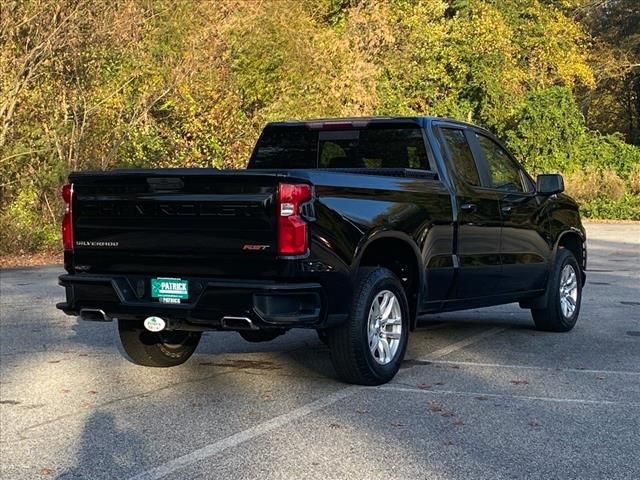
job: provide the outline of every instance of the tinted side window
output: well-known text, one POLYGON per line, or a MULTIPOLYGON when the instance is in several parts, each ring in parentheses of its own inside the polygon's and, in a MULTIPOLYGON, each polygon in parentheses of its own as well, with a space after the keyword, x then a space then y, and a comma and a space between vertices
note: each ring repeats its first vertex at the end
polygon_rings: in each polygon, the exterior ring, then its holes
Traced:
POLYGON ((447 128, 442 128, 441 130, 452 156, 455 167, 461 177, 468 183, 475 186, 480 186, 479 176, 471 150, 466 139, 463 131, 459 129, 447 128))
POLYGON ((494 188, 507 191, 520 192, 524 191, 521 174, 519 169, 504 150, 497 143, 485 136, 475 133, 486 160, 490 175, 491 187, 494 188))

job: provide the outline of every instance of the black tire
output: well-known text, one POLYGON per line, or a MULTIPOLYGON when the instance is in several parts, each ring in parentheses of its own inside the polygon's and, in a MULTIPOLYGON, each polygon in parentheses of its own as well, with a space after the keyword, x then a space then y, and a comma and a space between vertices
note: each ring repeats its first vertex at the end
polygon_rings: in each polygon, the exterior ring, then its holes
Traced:
POLYGON ((272 330, 242 330, 238 332, 243 339, 248 342, 257 343, 271 341, 287 332, 283 330, 270 329, 272 330))
POLYGON ((531 313, 537 329, 542 331, 557 332, 566 332, 571 330, 576 324, 580 311, 582 292, 582 276, 579 264, 572 252, 564 248, 559 248, 557 253, 552 272, 550 273, 546 296, 546 305, 542 308, 532 308, 531 313), (571 267, 576 277, 576 293, 575 308, 570 314, 566 315, 562 308, 560 288, 562 276, 563 272, 567 266, 571 267))
POLYGON ((340 326, 327 330, 328 343, 330 348, 333 365, 340 379, 349 383, 364 385, 378 385, 390 381, 395 375, 399 369, 406 350, 410 321, 410 311, 404 290, 399 279, 389 269, 378 267, 360 269, 354 288, 349 320, 340 326), (370 309, 380 293, 386 290, 392 292, 395 296, 400 308, 401 316, 401 331, 398 346, 394 356, 387 364, 379 364, 369 346, 368 326, 370 309))
POLYGON ((150 332, 143 327, 142 322, 126 320, 116 320, 120 340, 121 352, 125 358, 134 364, 151 367, 171 367, 179 365, 187 361, 194 352, 201 338, 201 332, 172 331, 158 332, 150 332))

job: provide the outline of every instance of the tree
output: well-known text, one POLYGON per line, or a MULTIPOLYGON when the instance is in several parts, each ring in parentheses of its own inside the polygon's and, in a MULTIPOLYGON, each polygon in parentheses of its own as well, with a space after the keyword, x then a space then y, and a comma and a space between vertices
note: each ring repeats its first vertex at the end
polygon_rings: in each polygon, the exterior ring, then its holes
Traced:
POLYGON ((618 131, 624 133, 628 141, 640 145, 640 3, 636 0, 599 0, 589 2, 577 10, 578 19, 586 26, 593 38, 594 45, 591 55, 591 61, 597 80, 595 90, 582 93, 582 107, 590 127, 608 133, 618 131))

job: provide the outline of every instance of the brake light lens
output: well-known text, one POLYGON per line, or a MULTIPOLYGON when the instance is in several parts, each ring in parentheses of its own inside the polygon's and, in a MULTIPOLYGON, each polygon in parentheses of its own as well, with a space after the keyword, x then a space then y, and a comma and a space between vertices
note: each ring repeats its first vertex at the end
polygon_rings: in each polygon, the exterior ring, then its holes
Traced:
POLYGON ((74 246, 73 235, 73 213, 72 209, 73 197, 73 184, 67 184, 62 187, 62 197, 65 204, 65 211, 62 222, 62 231, 63 247, 65 251, 73 251, 74 246))
POLYGON ((292 184, 280 183, 278 187, 277 212, 278 212, 278 255, 300 255, 306 253, 308 246, 308 226, 306 221, 302 218, 300 209, 302 205, 310 200, 312 196, 311 187, 305 184, 292 184))

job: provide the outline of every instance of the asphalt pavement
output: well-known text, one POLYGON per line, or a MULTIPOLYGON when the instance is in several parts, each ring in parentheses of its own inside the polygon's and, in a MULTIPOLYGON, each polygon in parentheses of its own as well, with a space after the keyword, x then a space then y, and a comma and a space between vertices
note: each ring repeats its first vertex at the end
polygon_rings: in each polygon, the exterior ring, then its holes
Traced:
POLYGON ((206 333, 195 355, 184 365, 170 369, 151 369, 132 365, 119 355, 112 324, 80 321, 55 310, 55 303, 62 300, 63 290, 56 285, 61 266, 0 271, 0 478, 5 479, 292 479, 640 479, 640 225, 588 224, 589 270, 579 322, 572 332, 561 334, 535 332, 529 313, 515 305, 428 316, 411 336, 406 362, 392 383, 374 388, 348 386, 336 380, 327 349, 312 331, 295 331, 268 343, 250 344, 234 333, 206 333))

